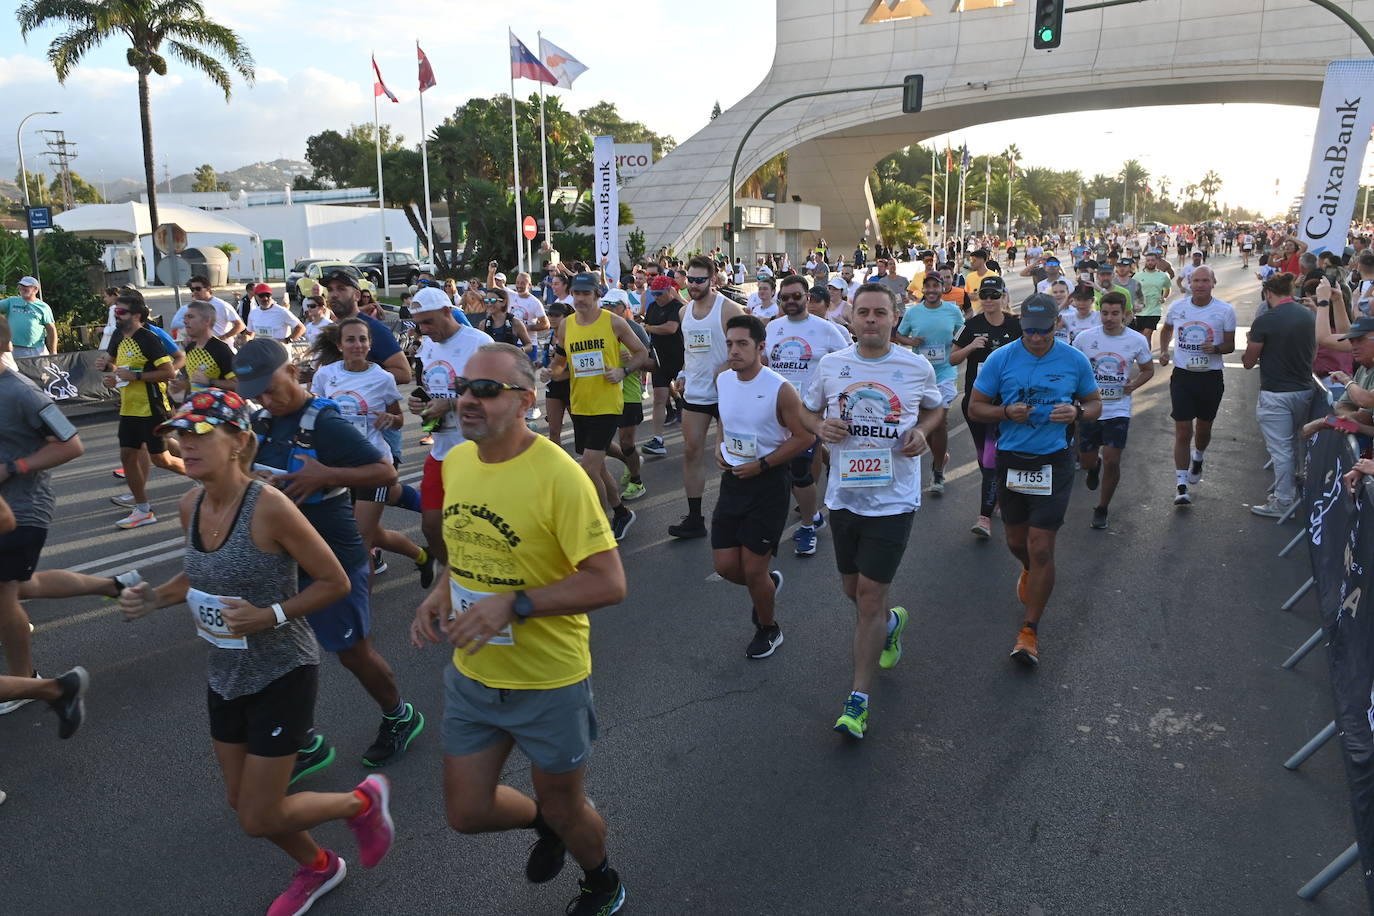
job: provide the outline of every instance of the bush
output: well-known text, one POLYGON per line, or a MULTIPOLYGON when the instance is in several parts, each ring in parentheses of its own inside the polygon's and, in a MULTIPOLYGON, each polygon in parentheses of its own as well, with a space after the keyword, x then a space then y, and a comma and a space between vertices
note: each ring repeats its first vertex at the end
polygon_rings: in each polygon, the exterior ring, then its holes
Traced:
POLYGON ((102 258, 103 246, 96 240, 79 237, 60 229, 53 229, 40 238, 39 251, 43 299, 52 307, 56 320, 72 325, 104 323, 108 312, 98 291, 103 274, 102 258))

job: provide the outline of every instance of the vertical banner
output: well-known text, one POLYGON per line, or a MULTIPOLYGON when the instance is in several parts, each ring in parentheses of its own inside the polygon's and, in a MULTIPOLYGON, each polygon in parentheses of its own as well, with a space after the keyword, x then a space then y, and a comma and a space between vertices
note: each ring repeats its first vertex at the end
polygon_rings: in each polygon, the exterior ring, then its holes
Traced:
POLYGON ((596 223, 595 232, 597 261, 602 267, 606 280, 618 286, 620 277, 620 263, 618 251, 618 193, 615 146, 614 138, 610 136, 596 136, 594 140, 594 188, 596 223))
POLYGON ((1334 60, 1328 66, 1323 87, 1309 170, 1298 227, 1300 237, 1314 254, 1329 250, 1343 252, 1359 186, 1360 173, 1374 118, 1374 59, 1334 60))

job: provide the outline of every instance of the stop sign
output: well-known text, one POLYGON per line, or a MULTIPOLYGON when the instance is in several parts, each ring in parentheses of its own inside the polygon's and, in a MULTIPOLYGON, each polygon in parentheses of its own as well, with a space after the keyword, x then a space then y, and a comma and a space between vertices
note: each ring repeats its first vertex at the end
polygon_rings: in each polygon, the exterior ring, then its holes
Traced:
POLYGON ((523 221, 522 227, 524 237, 528 240, 533 240, 537 233, 537 225, 535 219, 531 216, 526 216, 523 221))

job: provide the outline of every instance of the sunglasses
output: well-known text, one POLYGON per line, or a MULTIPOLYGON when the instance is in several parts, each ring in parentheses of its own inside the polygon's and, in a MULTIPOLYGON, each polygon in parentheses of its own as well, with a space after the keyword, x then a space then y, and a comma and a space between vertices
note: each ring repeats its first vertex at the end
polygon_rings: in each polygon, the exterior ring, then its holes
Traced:
POLYGON ((482 300, 484 304, 493 304, 498 303, 502 301, 499 297, 484 297, 482 300))
POLYGON ((123 308, 115 308, 113 313, 117 316, 126 316, 132 313, 131 310, 123 308))
POLYGON ((688 276, 684 279, 690 284, 704 284, 709 282, 710 277, 706 276, 688 276))
POLYGON ((805 294, 797 293, 791 294, 781 294, 778 296, 779 300, 784 302, 793 301, 801 301, 806 298, 805 294))
POLYGON ((1047 336, 1053 334, 1053 328, 1047 329, 1035 329, 1022 327, 1023 335, 1034 336, 1047 336))
POLYGON ((490 379, 468 379, 460 377, 454 380, 453 388, 456 394, 460 396, 471 390, 472 395, 480 399, 489 399, 497 397, 502 391, 528 391, 528 388, 508 384, 490 379))
POLYGON ((1003 297, 1001 293, 996 293, 983 291, 979 293, 979 300, 999 300, 1003 297))
POLYGON ((202 286, 190 286, 189 289, 192 292, 196 292, 203 291, 208 288, 202 286))

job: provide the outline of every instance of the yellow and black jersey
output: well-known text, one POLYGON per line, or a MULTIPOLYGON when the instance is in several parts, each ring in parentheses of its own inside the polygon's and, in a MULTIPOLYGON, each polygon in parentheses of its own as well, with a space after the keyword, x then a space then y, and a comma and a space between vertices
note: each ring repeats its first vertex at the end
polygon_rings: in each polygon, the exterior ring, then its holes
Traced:
POLYGON ((218 338, 210 337, 204 346, 190 345, 185 350, 186 359, 184 369, 187 380, 192 382, 190 388, 192 392, 203 390, 204 386, 198 386, 192 381, 198 370, 203 371, 212 384, 218 380, 235 378, 232 368, 233 352, 228 345, 218 338))
MULTIPOLYGON (((114 359, 116 368, 150 371, 170 363, 171 359, 159 338, 146 327, 141 327, 129 337, 117 332, 111 340, 107 353, 114 359)), ((120 381, 117 386, 121 396, 120 416, 165 418, 171 413, 166 384, 135 381, 120 381)))

